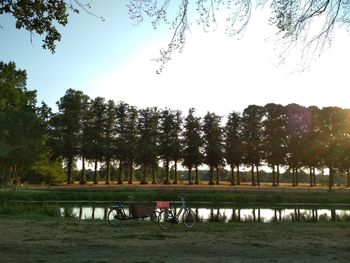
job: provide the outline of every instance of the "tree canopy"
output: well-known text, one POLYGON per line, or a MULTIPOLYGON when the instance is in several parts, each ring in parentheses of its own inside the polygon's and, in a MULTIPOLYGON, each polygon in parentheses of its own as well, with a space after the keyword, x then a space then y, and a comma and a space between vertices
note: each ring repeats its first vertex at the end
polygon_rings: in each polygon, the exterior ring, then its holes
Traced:
POLYGON ((21 176, 23 177, 30 169, 33 164, 40 159, 45 152, 45 124, 39 113, 39 108, 36 107, 36 91, 27 91, 26 86, 27 75, 24 70, 17 69, 15 63, 11 62, 7 64, 0 62, 0 184, 4 179, 5 175, 10 175, 18 180, 21 176))
POLYGON ((173 52, 180 52, 184 49, 187 35, 192 25, 201 25, 205 31, 216 30, 219 20, 226 21, 226 34, 229 36, 235 36, 240 37, 244 32, 250 20, 252 13, 254 7, 262 6, 270 11, 270 16, 266 23, 276 27, 281 37, 289 46, 293 45, 299 41, 303 42, 304 47, 302 56, 306 56, 310 52, 318 52, 323 50, 327 43, 331 42, 334 28, 338 25, 349 26, 350 10, 350 2, 342 0, 325 0, 315 1, 293 0, 198 0, 194 1, 188 0, 177 1, 171 0, 157 1, 159 0, 130 0, 129 7, 130 18, 137 24, 142 22, 146 16, 152 20, 152 26, 155 28, 162 24, 168 25, 172 30, 172 35, 167 46, 160 51, 160 56, 158 60, 160 67, 158 73, 162 71, 166 63, 170 62, 173 52), (224 19, 218 18, 218 16, 224 16, 224 19))
POLYGON ((78 13, 83 10, 95 16, 90 10, 91 6, 89 3, 86 4, 78 0, 2 0, 0 3, 0 14, 8 14, 13 16, 15 20, 15 25, 17 29, 24 29, 30 32, 31 36, 35 33, 41 36, 43 35, 43 48, 48 49, 52 52, 55 52, 56 42, 61 41, 61 34, 57 28, 57 26, 66 26, 68 22, 69 12, 78 13))

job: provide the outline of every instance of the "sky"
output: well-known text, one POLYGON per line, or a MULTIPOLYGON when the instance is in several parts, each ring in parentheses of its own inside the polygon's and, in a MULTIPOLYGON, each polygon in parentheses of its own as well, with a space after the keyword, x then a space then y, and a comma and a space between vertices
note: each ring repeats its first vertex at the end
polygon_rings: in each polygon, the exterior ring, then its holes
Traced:
POLYGON ((224 23, 220 24, 215 32, 206 33, 198 26, 192 24, 191 31, 187 35, 184 52, 180 54, 174 53, 172 59, 166 66, 162 74, 156 74, 159 64, 153 60, 159 57, 159 50, 165 47, 173 33, 164 26, 155 31, 148 20, 137 26, 129 19, 126 1, 105 0, 92 2, 92 12, 105 18, 104 22, 82 11, 79 15, 71 15, 67 27, 59 27, 63 39, 57 45, 55 55, 41 48, 41 38, 35 35, 31 43, 29 32, 22 30, 16 30, 13 17, 0 15, 0 60, 5 62, 14 61, 18 67, 27 71, 28 77, 27 88, 37 90, 38 101, 44 101, 56 110, 55 104, 69 88, 81 90, 92 98, 99 96, 117 101, 123 101, 138 107, 153 107, 178 109, 186 113, 190 107, 196 108, 198 115, 203 116, 208 110, 223 116, 233 111, 241 112, 250 104, 264 105, 271 102, 283 104, 296 103, 306 106, 315 105, 320 107, 329 106, 338 106, 349 109, 348 86, 348 70, 347 63, 350 59, 350 34, 341 28, 335 31, 333 45, 323 53, 321 57, 310 63, 309 68, 302 71, 299 65, 301 52, 292 52, 282 66, 279 58, 280 50, 276 44, 276 29, 269 25, 266 10, 254 9, 251 20, 243 36, 239 40, 226 36, 224 23))

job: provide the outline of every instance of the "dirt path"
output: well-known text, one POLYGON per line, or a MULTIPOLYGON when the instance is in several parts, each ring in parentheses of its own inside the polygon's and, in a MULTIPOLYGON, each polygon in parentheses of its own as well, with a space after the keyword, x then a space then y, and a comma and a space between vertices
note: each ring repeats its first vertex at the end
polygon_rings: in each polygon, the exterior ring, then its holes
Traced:
POLYGON ((319 262, 350 262, 350 225, 346 223, 272 223, 268 224, 254 223, 227 224, 217 223, 207 223, 197 224, 192 230, 188 230, 182 225, 177 225, 167 231, 162 231, 156 224, 145 222, 128 222, 117 227, 112 227, 101 221, 51 220, 39 220, 0 219, 0 262, 319 262))

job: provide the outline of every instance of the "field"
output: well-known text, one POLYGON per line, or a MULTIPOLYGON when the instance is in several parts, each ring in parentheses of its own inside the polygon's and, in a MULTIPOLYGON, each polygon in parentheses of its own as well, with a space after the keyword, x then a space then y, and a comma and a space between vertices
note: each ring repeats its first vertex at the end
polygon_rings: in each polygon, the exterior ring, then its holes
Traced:
POLYGON ((350 262, 350 223, 270 223, 266 224, 258 223, 208 223, 196 224, 194 228, 189 230, 182 225, 176 225, 171 229, 163 231, 154 223, 140 221, 123 223, 117 227, 113 227, 102 221, 81 221, 65 219, 44 219, 38 220, 1 218, 0 223, 0 262, 7 262, 320 262, 350 262))
POLYGON ((104 220, 80 220, 65 218, 57 218, 51 210, 22 203, 17 204, 13 201, 84 201, 88 202, 126 200, 130 194, 137 200, 150 201, 165 199, 171 200, 182 194, 190 201, 228 202, 230 204, 249 204, 304 203, 337 204, 350 205, 350 189, 337 189, 333 192, 329 192, 324 188, 292 187, 275 188, 264 185, 259 188, 253 188, 245 185, 235 188, 224 185, 211 187, 203 185, 198 189, 193 186, 167 186, 113 185, 83 186, 76 185, 48 187, 44 186, 35 187, 31 186, 14 189, 0 190, 0 200, 3 204, 0 208, 0 262, 254 262, 350 262, 350 222, 306 222, 242 223, 197 223, 193 229, 188 230, 181 223, 166 231, 161 230, 156 224, 144 221, 132 221, 124 222, 118 227, 109 226, 104 220))

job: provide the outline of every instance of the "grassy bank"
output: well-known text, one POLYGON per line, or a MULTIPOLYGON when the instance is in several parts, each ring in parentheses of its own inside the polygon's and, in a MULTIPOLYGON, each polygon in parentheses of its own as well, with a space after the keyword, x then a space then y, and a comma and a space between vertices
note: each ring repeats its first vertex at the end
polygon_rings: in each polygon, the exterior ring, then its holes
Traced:
POLYGON ((64 219, 58 220, 34 220, 0 219, 0 259, 5 262, 283 262, 350 262, 350 240, 349 223, 277 223, 265 224, 253 223, 245 224, 241 223, 217 224, 197 224, 193 229, 189 230, 182 225, 176 225, 168 231, 162 231, 156 224, 147 222, 131 222, 123 223, 117 227, 112 227, 101 221, 80 221, 64 219))
POLYGON ((71 189, 63 188, 59 189, 2 189, 0 192, 0 202, 15 201, 108 201, 113 202, 117 200, 127 201, 131 195, 135 201, 175 200, 180 196, 184 196, 189 202, 229 202, 237 205, 253 203, 264 204, 291 203, 302 203, 339 204, 350 204, 350 192, 317 192, 299 191, 291 192, 257 191, 253 190, 245 191, 215 190, 179 189, 166 188, 158 189, 144 187, 116 187, 114 188, 93 188, 71 189))

